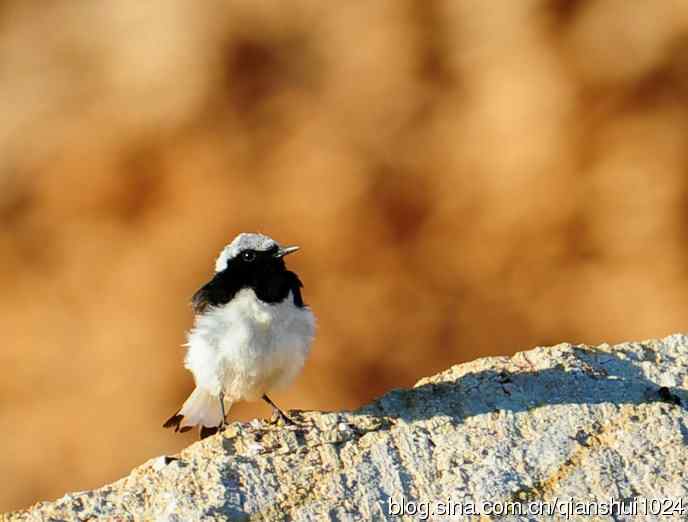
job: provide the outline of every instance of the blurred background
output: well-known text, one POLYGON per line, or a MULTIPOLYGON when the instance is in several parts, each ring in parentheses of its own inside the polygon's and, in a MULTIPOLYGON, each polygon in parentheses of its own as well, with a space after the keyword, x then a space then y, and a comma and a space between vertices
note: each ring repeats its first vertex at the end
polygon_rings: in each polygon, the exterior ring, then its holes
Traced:
MULTIPOLYGON (((495 4, 471 0, 346 2, 166 1, 6 0, 0 4, 0 324, 4 339, 0 356, 0 466, 7 479, 0 490, 0 511, 115 481, 149 458, 177 452, 197 438, 161 429, 161 423, 179 407, 194 385, 182 366, 185 332, 192 324, 189 296, 210 277, 218 251, 240 231, 260 231, 303 250, 287 260, 305 282, 304 296, 319 318, 318 336, 305 371, 290 391, 272 397, 284 408, 335 410, 356 407, 394 387, 410 386, 421 377, 471 359, 565 341, 595 343, 647 338, 688 329, 688 1, 528 0, 495 4)), ((271 414, 264 404, 242 404, 232 409, 231 416, 243 420, 271 414)))

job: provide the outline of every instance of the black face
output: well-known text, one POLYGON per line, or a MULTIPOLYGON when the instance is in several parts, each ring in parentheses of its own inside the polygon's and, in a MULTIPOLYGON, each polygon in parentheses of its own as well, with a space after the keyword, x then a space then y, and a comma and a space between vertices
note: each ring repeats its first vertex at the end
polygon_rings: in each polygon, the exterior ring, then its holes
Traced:
POLYGON ((287 270, 283 258, 278 255, 278 246, 266 251, 244 250, 235 257, 228 260, 226 268, 215 275, 212 280, 197 291, 192 298, 192 303, 196 313, 202 312, 209 306, 217 306, 228 303, 240 289, 249 288, 253 289, 259 299, 267 303, 278 303, 286 299, 291 290, 294 304, 300 307, 304 306, 301 295, 300 289, 302 285, 296 274, 287 270))

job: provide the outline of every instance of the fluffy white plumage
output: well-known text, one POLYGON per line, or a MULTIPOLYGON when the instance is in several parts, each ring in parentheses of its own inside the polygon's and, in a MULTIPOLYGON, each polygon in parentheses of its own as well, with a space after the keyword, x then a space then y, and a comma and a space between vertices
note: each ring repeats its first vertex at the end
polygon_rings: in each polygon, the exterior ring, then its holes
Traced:
MULTIPOLYGON (((272 304, 260 301, 252 288, 243 288, 226 304, 210 308, 196 316, 195 325, 188 335, 185 365, 194 375, 196 388, 185 402, 179 413, 184 416, 179 427, 199 425, 211 427, 220 425, 222 419, 219 399, 220 391, 224 391, 226 413, 237 400, 256 400, 272 390, 278 390, 288 386, 301 371, 309 352, 315 329, 315 317, 309 308, 296 306, 291 291, 284 301, 272 304)), ((267 250, 277 244, 269 237, 256 234, 241 234, 222 251, 216 262, 216 271, 222 271, 229 260, 245 249, 267 250)))

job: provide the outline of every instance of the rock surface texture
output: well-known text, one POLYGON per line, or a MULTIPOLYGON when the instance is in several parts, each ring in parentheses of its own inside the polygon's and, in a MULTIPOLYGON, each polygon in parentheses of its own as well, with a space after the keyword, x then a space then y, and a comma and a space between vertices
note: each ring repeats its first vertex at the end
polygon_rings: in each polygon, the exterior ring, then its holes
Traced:
POLYGON ((226 519, 375 520, 395 518, 405 508, 407 519, 441 519, 560 520, 567 509, 597 509, 603 513, 595 520, 624 520, 632 518, 624 513, 636 509, 643 520, 686 520, 688 509, 688 336, 676 334, 665 339, 598 347, 565 344, 518 353, 512 357, 484 358, 422 380, 412 389, 391 391, 379 400, 354 412, 294 412, 304 427, 275 427, 260 421, 233 424, 224 432, 188 447, 176 459, 160 457, 143 464, 124 479, 97 490, 67 494, 57 501, 40 503, 27 510, 9 514, 8 520, 87 520, 91 518, 182 521, 226 519), (490 509, 502 510, 508 505, 512 513, 503 517, 490 516, 490 509), (557 509, 551 514, 526 513, 526 509, 557 509), (444 517, 442 510, 453 510, 454 516, 444 517))

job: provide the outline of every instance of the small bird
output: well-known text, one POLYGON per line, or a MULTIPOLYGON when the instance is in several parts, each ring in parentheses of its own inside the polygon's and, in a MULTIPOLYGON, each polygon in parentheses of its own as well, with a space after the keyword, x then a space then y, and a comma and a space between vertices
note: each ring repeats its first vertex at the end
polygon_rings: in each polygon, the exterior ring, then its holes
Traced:
POLYGON ((273 422, 294 423, 269 397, 266 393, 287 387, 300 372, 309 353, 315 329, 315 318, 309 307, 304 304, 301 293, 302 284, 297 275, 286 268, 283 257, 299 250, 296 246, 282 247, 268 236, 254 233, 242 233, 223 249, 216 261, 214 277, 192 296, 192 305, 195 315, 194 325, 188 334, 185 366, 194 376, 196 387, 178 412, 162 425, 183 433, 196 425, 200 427, 200 437, 204 438, 224 429, 228 410, 235 401, 262 399, 273 407, 273 422))

